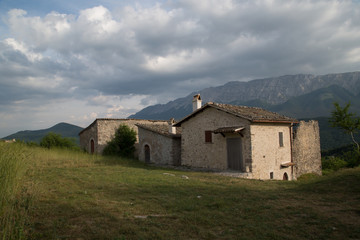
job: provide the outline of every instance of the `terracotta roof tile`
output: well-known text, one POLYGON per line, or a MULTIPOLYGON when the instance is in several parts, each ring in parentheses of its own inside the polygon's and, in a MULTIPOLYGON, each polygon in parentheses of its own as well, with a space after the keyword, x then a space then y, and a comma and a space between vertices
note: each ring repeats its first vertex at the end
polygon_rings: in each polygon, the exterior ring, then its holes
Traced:
POLYGON ((249 120, 254 122, 261 121, 274 121, 297 122, 297 120, 277 113, 266 110, 261 108, 255 107, 240 106, 227 104, 213 103, 209 103, 207 104, 211 106, 224 111, 249 120))
POLYGON ((294 123, 299 121, 289 117, 257 107, 240 106, 234 105, 209 102, 199 109, 195 111, 178 122, 174 126, 181 126, 181 122, 182 123, 188 120, 194 116, 198 113, 209 107, 212 107, 224 112, 246 119, 252 122, 263 122, 286 123, 294 123))
POLYGON ((169 132, 169 125, 159 124, 136 124, 136 126, 162 135, 170 137, 181 137, 181 128, 177 127, 176 131, 177 133, 178 134, 173 134, 169 132))

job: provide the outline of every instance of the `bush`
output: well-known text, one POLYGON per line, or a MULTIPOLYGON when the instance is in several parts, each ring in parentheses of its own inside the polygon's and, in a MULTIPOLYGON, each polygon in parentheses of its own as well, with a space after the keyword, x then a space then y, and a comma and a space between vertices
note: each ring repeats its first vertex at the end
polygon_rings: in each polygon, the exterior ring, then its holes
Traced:
POLYGON ((347 167, 351 167, 352 168, 360 165, 360 154, 358 150, 356 149, 353 151, 349 151, 344 153, 343 156, 344 159, 347 163, 347 167))
POLYGON ((51 132, 42 138, 42 139, 39 146, 51 149, 49 148, 55 148, 55 147, 59 148, 63 148, 74 149, 74 150, 79 148, 75 142, 75 140, 68 138, 63 138, 60 134, 56 134, 56 133, 51 132))
POLYGON ((128 158, 132 158, 134 156, 135 148, 134 143, 135 145, 136 139, 136 131, 127 126, 122 124, 122 126, 121 124, 117 130, 116 130, 114 138, 110 141, 104 149, 103 154, 106 155, 117 155, 128 158))
POLYGON ((331 170, 336 171, 347 166, 348 163, 341 158, 339 157, 329 156, 331 157, 326 157, 322 158, 322 166, 323 170, 331 170))

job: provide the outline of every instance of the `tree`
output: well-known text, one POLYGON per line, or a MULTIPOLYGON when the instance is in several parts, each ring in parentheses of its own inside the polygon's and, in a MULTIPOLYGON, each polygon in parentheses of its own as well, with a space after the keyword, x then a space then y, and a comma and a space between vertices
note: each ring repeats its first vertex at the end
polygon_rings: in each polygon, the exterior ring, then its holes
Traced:
POLYGON ((51 149, 50 148, 58 147, 59 148, 63 148, 76 149, 78 148, 74 140, 69 138, 64 138, 59 134, 55 134, 57 133, 50 132, 42 138, 42 139, 39 146, 51 149))
POLYGON ((103 152, 104 155, 118 155, 124 157, 130 158, 134 156, 135 148, 136 136, 137 134, 135 130, 124 124, 121 124, 117 130, 116 130, 114 138, 109 142, 108 143, 103 152))
POLYGON ((331 117, 329 121, 330 122, 332 127, 336 127, 342 129, 345 133, 350 134, 352 140, 356 146, 357 148, 357 152, 359 152, 360 148, 359 143, 355 140, 354 135, 356 133, 360 130, 360 117, 356 116, 356 114, 354 113, 349 113, 350 103, 346 104, 347 105, 343 108, 338 104, 340 103, 335 102, 334 104, 335 108, 336 109, 331 112, 331 117))

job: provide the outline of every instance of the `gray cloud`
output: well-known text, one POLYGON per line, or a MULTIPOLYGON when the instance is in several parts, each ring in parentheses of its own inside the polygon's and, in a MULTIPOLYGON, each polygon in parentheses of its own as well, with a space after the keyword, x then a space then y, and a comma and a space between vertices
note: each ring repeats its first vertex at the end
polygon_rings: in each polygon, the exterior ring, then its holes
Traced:
POLYGON ((197 1, 184 0, 180 1, 131 6, 120 5, 116 7, 116 2, 107 2, 107 8, 100 4, 96 7, 83 9, 77 14, 67 14, 53 11, 40 16, 29 15, 25 10, 13 9, 4 16, 8 29, 7 38, 0 38, 0 109, 6 109, 2 116, 11 116, 22 102, 33 103, 23 111, 39 112, 43 122, 50 118, 45 115, 55 115, 56 103, 72 106, 63 110, 63 115, 75 123, 84 126, 92 120, 90 116, 109 116, 124 117, 150 104, 167 101, 206 87, 223 84, 230 81, 288 74, 306 73, 321 74, 359 70, 360 56, 360 23, 359 3, 355 1, 218 1, 197 1), (82 110, 78 113, 74 110, 76 106, 82 110))

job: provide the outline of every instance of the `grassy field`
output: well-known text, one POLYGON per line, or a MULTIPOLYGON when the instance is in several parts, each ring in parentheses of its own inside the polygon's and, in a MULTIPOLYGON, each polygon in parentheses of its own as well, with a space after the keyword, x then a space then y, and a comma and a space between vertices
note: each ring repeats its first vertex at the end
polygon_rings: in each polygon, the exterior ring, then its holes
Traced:
POLYGON ((22 187, 18 189, 16 194, 20 207, 17 211, 21 212, 20 230, 14 238, 35 239, 360 239, 360 168, 343 170, 321 177, 308 177, 293 182, 247 180, 206 173, 172 170, 147 166, 136 161, 102 157, 61 150, 50 150, 35 148, 26 150, 31 153, 27 159, 26 170, 21 180, 22 187))

